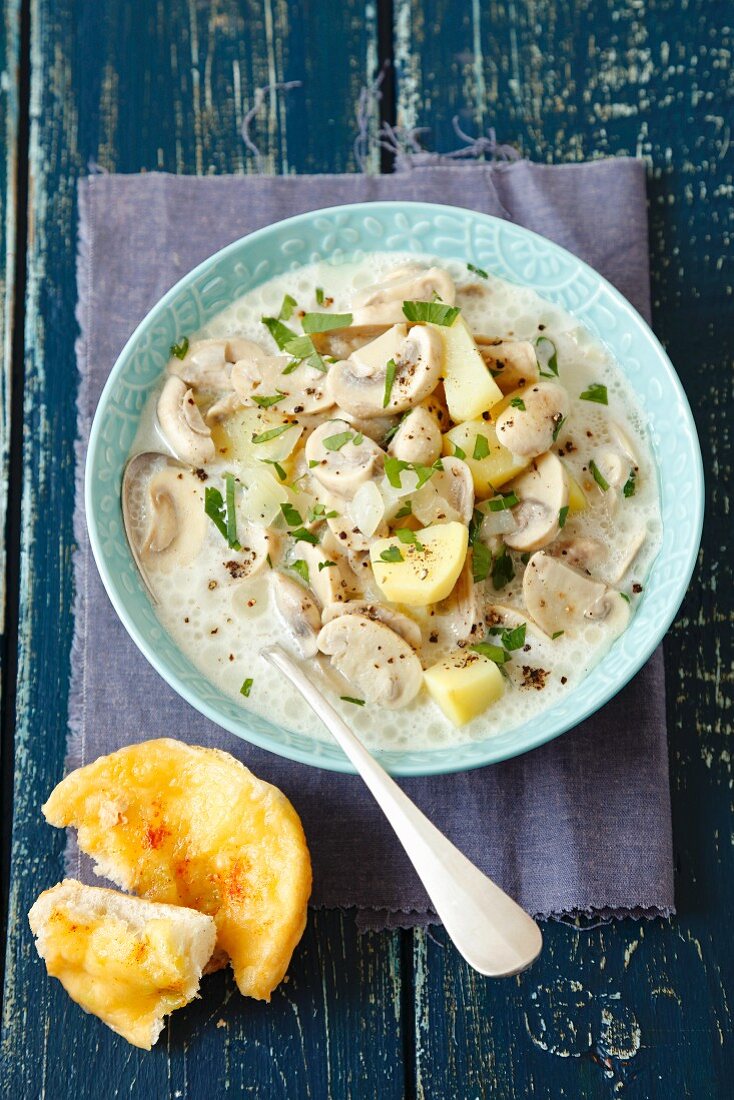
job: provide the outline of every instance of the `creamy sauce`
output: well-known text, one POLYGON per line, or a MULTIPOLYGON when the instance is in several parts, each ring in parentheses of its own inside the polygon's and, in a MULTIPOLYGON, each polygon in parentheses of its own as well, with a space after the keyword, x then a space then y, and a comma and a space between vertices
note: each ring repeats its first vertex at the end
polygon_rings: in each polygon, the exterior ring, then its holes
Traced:
MULTIPOLYGON (((370 255, 358 262, 333 265, 319 262, 272 280, 234 302, 191 339, 241 336, 273 349, 260 317, 278 314, 284 295, 289 293, 303 310, 319 310, 315 289, 322 286, 332 302, 330 312, 347 312, 356 289, 381 281, 394 268, 409 262, 437 263, 451 274, 457 284, 457 304, 472 331, 533 342, 541 334, 555 344, 561 382, 571 398, 571 411, 553 449, 585 492, 590 505, 585 511, 569 515, 561 537, 583 536, 599 540, 610 552, 594 575, 611 583, 631 543, 644 532, 644 543, 622 578, 615 585, 629 597, 631 613, 659 547, 661 531, 657 479, 640 411, 631 388, 602 345, 568 313, 528 290, 493 277, 476 280, 462 260, 449 261, 391 253, 370 255), (609 446, 620 446, 613 433, 613 424, 621 425, 631 443, 637 470, 634 495, 611 508, 611 496, 600 491, 589 471, 589 460, 609 446), (608 407, 579 399, 578 395, 595 382, 607 386, 608 407), (461 291, 471 283, 487 291, 474 296, 461 291)), ((222 692, 275 723, 318 738, 326 736, 319 723, 281 676, 257 655, 261 647, 274 641, 289 647, 288 635, 274 605, 266 571, 251 579, 235 579, 226 568, 227 548, 218 529, 207 519, 203 548, 193 562, 181 564, 174 559, 148 569, 159 599, 158 617, 180 648, 222 692), (248 699, 243 699, 239 688, 248 677, 253 681, 248 699)), ((456 729, 423 690, 405 709, 393 711, 372 705, 356 706, 338 698, 355 693, 329 669, 325 657, 308 665, 331 688, 334 704, 370 747, 432 749, 486 737, 513 728, 561 699, 602 659, 615 637, 605 623, 588 622, 578 634, 550 639, 529 625, 524 646, 507 664, 508 682, 503 698, 463 727, 456 729)), ((169 450, 155 422, 156 393, 144 412, 132 452, 169 450)), ((519 554, 513 555, 517 576, 498 593, 486 582, 488 601, 522 611, 523 564, 519 554)), ((447 647, 443 638, 431 643, 430 609, 404 609, 423 626, 422 656, 424 667, 438 659, 447 647)), ((232 461, 209 465, 210 484, 224 488, 220 476, 232 461)), ((145 496, 135 497, 142 525, 146 522, 145 496)), ((368 595, 379 597, 377 589, 368 587, 368 595)))

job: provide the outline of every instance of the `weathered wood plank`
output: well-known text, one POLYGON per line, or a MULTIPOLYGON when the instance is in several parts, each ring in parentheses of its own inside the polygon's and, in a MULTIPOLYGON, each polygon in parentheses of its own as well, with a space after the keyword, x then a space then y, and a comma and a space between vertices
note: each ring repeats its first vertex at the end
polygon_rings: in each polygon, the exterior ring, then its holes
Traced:
POLYGON ((671 925, 626 923, 588 932, 549 926, 543 958, 529 974, 508 985, 485 983, 465 968, 440 934, 415 935, 417 1094, 427 1099, 449 1095, 566 1097, 615 1095, 728 1096, 734 1053, 726 990, 734 978, 734 952, 729 931, 734 873, 731 820, 731 717, 734 692, 730 489, 734 305, 731 243, 733 186, 730 130, 734 97, 730 65, 732 34, 729 6, 700 0, 679 4, 656 0, 466 4, 459 10, 447 0, 397 0, 395 15, 399 124, 428 127, 426 146, 447 151, 460 145, 451 118, 472 136, 493 125, 501 142, 514 143, 533 160, 563 161, 620 153, 643 155, 649 161, 650 235, 655 325, 683 379, 699 426, 708 479, 707 520, 698 573, 666 643, 678 915, 671 925))
POLYGON ((134 1050, 72 1004, 36 959, 25 916, 37 892, 61 878, 63 836, 43 825, 39 805, 62 773, 71 642, 73 463, 75 371, 75 183, 90 162, 115 171, 165 170, 197 173, 253 170, 238 131, 260 85, 302 79, 303 86, 265 100, 250 130, 267 171, 345 170, 355 167, 352 152, 358 94, 374 61, 375 20, 354 0, 332 7, 327 21, 318 7, 300 7, 278 0, 170 0, 166 3, 32 0, 32 76, 22 546, 21 626, 10 916, 4 1009, 3 1092, 21 1097, 128 1095, 194 1097, 246 1092, 270 1096, 403 1096, 399 935, 357 937, 350 915, 314 914, 288 981, 269 1007, 242 1001, 224 974, 207 979, 203 999, 176 1017, 158 1049, 149 1055, 134 1050))
POLYGON ((6 601, 6 548, 5 537, 7 517, 12 393, 12 353, 16 241, 16 184, 18 137, 18 120, 20 4, 18 0, 3 4, 3 17, 0 26, 0 129, 2 152, 0 159, 0 531, 4 533, 0 541, 0 636, 4 634, 6 601))

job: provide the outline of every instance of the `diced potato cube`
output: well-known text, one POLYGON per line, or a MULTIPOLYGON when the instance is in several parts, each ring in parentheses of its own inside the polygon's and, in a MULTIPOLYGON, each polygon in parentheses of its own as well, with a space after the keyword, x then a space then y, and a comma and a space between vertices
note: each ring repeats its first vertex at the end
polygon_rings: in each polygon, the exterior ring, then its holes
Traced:
POLYGON ((452 420, 459 422, 479 416, 501 400, 503 395, 484 362, 471 333, 462 317, 458 316, 452 326, 432 326, 441 334, 444 345, 444 387, 447 404, 452 420))
POLYGON ((457 726, 463 725, 483 712, 503 695, 504 680, 499 668, 494 662, 481 654, 471 651, 459 651, 424 671, 424 683, 429 694, 450 721, 457 726))
POLYGON ((564 463, 564 468, 566 473, 568 484, 569 493, 568 504, 570 514, 575 514, 584 511, 587 507, 587 499, 580 485, 573 477, 564 463))
POLYGON ((389 601, 410 606, 426 606, 444 599, 450 594, 463 568, 468 548, 468 528, 458 521, 427 526, 415 533, 417 543, 405 543, 397 535, 377 540, 370 547, 370 557, 375 580, 382 593, 389 601))
POLYGON ((479 499, 485 499, 494 495, 497 490, 529 466, 531 459, 514 455, 498 441, 494 426, 491 422, 480 419, 474 419, 457 425, 444 435, 443 451, 447 455, 454 455, 458 447, 471 471, 476 494, 479 499), (488 454, 478 459, 473 457, 476 452, 482 453, 488 448, 488 454), (482 436, 487 444, 477 445, 477 436, 482 436))

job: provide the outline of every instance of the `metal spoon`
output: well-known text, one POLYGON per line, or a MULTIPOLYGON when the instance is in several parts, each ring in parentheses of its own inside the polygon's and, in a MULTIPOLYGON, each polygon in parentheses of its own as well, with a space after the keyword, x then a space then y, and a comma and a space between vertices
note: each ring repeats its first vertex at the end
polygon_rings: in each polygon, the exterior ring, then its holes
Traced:
POLYGON ((460 954, 479 973, 493 977, 511 976, 527 968, 539 955, 542 945, 541 932, 532 918, 461 853, 418 809, 370 754, 326 699, 291 658, 278 646, 267 646, 260 653, 286 676, 325 725, 361 776, 390 823, 424 885, 434 907, 460 954))
POLYGON ((141 468, 163 458, 172 465, 188 468, 171 455, 162 452, 144 451, 131 457, 124 468, 121 487, 121 504, 124 530, 133 559, 145 588, 154 604, 158 604, 158 598, 151 583, 141 556, 130 513, 130 495, 131 487, 136 479, 140 476, 141 468))

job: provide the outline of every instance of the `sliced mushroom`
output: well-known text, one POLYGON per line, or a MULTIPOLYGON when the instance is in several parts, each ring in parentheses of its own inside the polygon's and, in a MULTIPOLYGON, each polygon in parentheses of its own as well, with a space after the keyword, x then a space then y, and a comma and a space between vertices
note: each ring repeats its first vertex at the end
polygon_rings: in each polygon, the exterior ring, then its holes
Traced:
POLYGON ((381 337, 354 353, 349 359, 338 362, 331 367, 328 377, 331 397, 338 406, 353 415, 368 418, 403 412, 417 405, 433 391, 439 382, 443 356, 443 347, 440 335, 434 330, 422 325, 413 326, 409 332, 405 324, 396 324, 381 337), (392 384, 388 383, 388 366, 391 362, 394 366, 392 384))
POLYGON ((606 553, 606 549, 599 541, 588 537, 577 536, 557 541, 553 544, 552 551, 554 556, 562 558, 567 565, 580 569, 588 573, 601 562, 606 553))
POLYGON ((423 406, 418 406, 410 411, 400 424, 388 447, 388 453, 402 461, 428 466, 432 465, 441 454, 442 446, 442 434, 438 423, 434 416, 423 406))
POLYGON ((275 570, 272 574, 272 584, 275 605, 286 627, 293 638, 302 657, 307 658, 314 657, 318 651, 317 637, 321 627, 321 617, 318 609, 308 593, 301 584, 275 570))
POLYGON ((629 460, 614 448, 608 447, 600 450, 595 457, 596 466, 611 489, 620 490, 626 482, 629 476, 630 470, 629 460))
POLYGON ((569 401, 565 388, 555 383, 541 381, 525 389, 521 398, 522 405, 508 405, 497 418, 496 427, 498 440, 514 454, 527 457, 535 457, 549 450, 569 410, 569 401))
POLYGON ((153 599, 157 599, 149 575, 150 570, 169 571, 192 561, 199 552, 206 535, 207 524, 202 483, 193 472, 164 455, 148 452, 139 454, 128 462, 123 477, 121 496, 124 529, 137 567, 153 599))
POLYGON ((202 466, 214 460, 215 450, 210 429, 203 419, 193 396, 193 392, 182 379, 172 375, 167 379, 157 403, 157 418, 162 433, 178 458, 195 466, 202 466))
POLYGON ((354 415, 340 408, 340 416, 350 424, 355 430, 368 436, 382 446, 386 438, 393 428, 398 424, 400 419, 399 415, 378 416, 366 418, 354 415))
POLYGON ((229 378, 232 366, 239 358, 264 356, 266 352, 258 345, 242 338, 206 339, 191 343, 183 360, 173 356, 169 361, 167 368, 169 374, 177 376, 196 389, 208 392, 224 392, 230 388, 229 378))
POLYGON ((629 460, 632 467, 636 470, 639 464, 635 448, 626 431, 615 421, 611 421, 610 426, 610 431, 614 441, 619 449, 629 460))
POLYGON ((303 361, 290 373, 284 373, 294 361, 288 356, 263 356, 239 359, 231 369, 231 387, 239 396, 244 404, 276 408, 278 412, 293 415, 323 413, 332 408, 333 402, 327 391, 327 374, 303 361))
POLYGON ((529 386, 539 379, 539 369, 536 354, 532 342, 500 339, 475 334, 475 341, 486 364, 492 373, 499 388, 506 395, 517 389, 529 386))
POLYGON ((380 336, 389 328, 390 324, 379 324, 377 325, 361 325, 312 334, 312 341, 317 351, 322 355, 329 355, 337 359, 346 359, 356 351, 380 336))
POLYGON ((427 629, 430 645, 436 644, 441 647, 448 646, 452 648, 458 644, 465 643, 472 639, 481 641, 482 633, 477 631, 477 622, 480 615, 478 604, 478 587, 473 578, 471 555, 469 555, 451 594, 444 600, 435 605, 427 629))
POLYGON ((349 614, 362 616, 383 623, 400 636, 416 650, 421 646, 422 636, 420 626, 413 620, 398 611, 379 602, 373 602, 365 600, 352 600, 343 603, 333 604, 324 610, 321 621, 325 625, 341 615, 349 614))
POLYGON ((468 525, 472 518, 474 506, 474 484, 470 469, 464 461, 453 456, 446 456, 441 461, 442 469, 435 472, 427 482, 413 495, 412 506, 413 513, 424 526, 439 523, 457 521, 468 525))
POLYGON ((240 546, 238 550, 225 548, 222 552, 222 568, 224 576, 231 581, 248 581, 261 574, 279 559, 281 547, 281 535, 273 529, 243 520, 241 516, 241 509, 238 507, 237 540, 240 546))
POLYGON ((608 566, 599 572, 611 583, 615 584, 622 580, 634 562, 647 537, 647 530, 643 527, 635 530, 625 544, 618 547, 616 540, 613 551, 609 556, 608 566))
POLYGON ((436 267, 426 269, 416 265, 409 265, 392 272, 383 282, 368 287, 356 294, 352 303, 353 325, 358 326, 400 322, 404 320, 403 301, 432 301, 436 298, 449 305, 453 305, 456 293, 454 283, 448 273, 436 267))
POLYGON ((340 603, 348 600, 354 595, 351 571, 340 555, 335 554, 331 555, 320 545, 314 545, 304 542, 299 542, 293 556, 304 561, 308 570, 308 583, 321 608, 324 609, 334 603, 340 603))
POLYGON ((619 592, 600 582, 583 575, 549 554, 542 551, 530 557, 523 579, 524 602, 528 612, 541 629, 550 637, 560 631, 573 636, 585 623, 605 621, 615 636, 625 627, 629 617, 629 605, 619 592))
POLYGON ((407 705, 418 693, 422 684, 422 670, 420 662, 411 646, 385 624, 361 615, 348 614, 337 617, 323 626, 318 638, 318 645, 321 652, 331 657, 331 663, 366 701, 391 709, 397 709, 407 705))
POLYGON ((510 483, 520 502, 511 509, 518 528, 504 536, 505 545, 520 551, 534 551, 549 544, 559 533, 560 510, 568 505, 569 488, 567 476, 562 463, 555 455, 549 452, 535 460, 529 470, 510 483))
POLYGON ((309 436, 305 446, 305 453, 311 472, 324 488, 346 498, 351 498, 361 484, 370 479, 382 466, 385 454, 375 441, 361 433, 357 433, 345 420, 334 419, 324 422, 309 436))
POLYGON ((237 393, 232 391, 226 393, 210 406, 205 415, 205 421, 211 428, 232 416, 234 413, 243 408, 243 401, 237 393))

